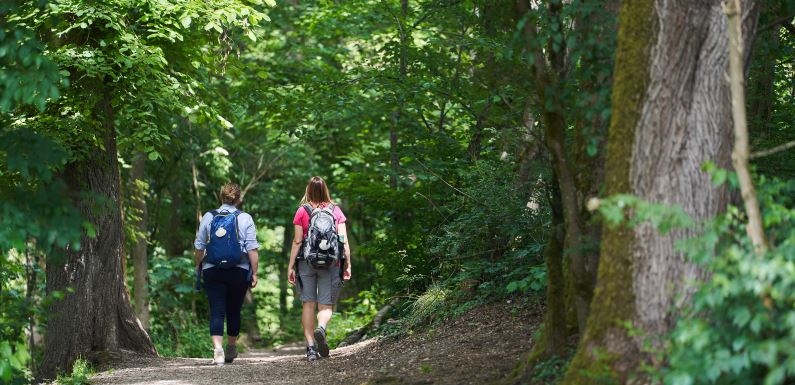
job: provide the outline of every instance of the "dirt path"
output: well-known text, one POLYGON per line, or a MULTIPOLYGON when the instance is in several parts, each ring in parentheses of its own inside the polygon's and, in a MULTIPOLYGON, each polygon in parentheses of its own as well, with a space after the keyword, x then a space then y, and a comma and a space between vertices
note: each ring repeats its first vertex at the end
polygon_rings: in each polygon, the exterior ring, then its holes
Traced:
POLYGON ((305 361, 303 346, 297 343, 274 350, 253 350, 241 355, 234 363, 219 367, 211 365, 209 359, 178 359, 156 358, 127 360, 126 367, 100 373, 91 380, 95 384, 135 385, 300 384, 481 384, 503 377, 512 369, 522 354, 530 348, 532 332, 541 319, 540 309, 515 309, 509 304, 496 304, 478 308, 444 325, 395 341, 381 341, 371 340, 332 351, 330 358, 311 363, 305 361))

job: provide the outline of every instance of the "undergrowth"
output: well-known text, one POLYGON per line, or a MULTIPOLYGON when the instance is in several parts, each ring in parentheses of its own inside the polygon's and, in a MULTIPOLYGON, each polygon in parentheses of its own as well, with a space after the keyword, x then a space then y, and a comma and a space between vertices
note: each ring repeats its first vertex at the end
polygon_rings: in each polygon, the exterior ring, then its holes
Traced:
POLYGON ((63 374, 59 375, 56 380, 56 383, 62 385, 85 385, 90 384, 90 378, 94 375, 94 371, 85 359, 77 359, 73 365, 72 371, 69 375, 63 374))

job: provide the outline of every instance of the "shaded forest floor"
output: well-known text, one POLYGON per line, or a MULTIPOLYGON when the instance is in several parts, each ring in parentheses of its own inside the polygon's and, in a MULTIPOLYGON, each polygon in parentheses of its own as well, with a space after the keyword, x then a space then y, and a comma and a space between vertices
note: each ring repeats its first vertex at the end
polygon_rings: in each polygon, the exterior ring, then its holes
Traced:
POLYGON ((212 366, 209 359, 169 358, 139 358, 129 357, 109 371, 101 372, 91 379, 92 384, 147 385, 284 384, 485 384, 504 377, 511 371, 522 355, 530 349, 533 333, 542 320, 542 308, 519 308, 506 303, 483 305, 471 310, 460 317, 399 339, 377 340, 373 339, 332 351, 330 357, 313 363, 306 363, 303 344, 293 344, 270 350, 251 350, 241 355, 234 363, 220 367, 212 366))

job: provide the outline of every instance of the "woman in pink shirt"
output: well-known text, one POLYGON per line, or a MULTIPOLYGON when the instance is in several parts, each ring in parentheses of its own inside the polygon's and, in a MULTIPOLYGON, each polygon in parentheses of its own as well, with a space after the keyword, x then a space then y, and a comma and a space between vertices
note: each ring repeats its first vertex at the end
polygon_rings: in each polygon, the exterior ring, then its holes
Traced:
POLYGON ((330 354, 326 336, 326 328, 331 317, 343 280, 349 280, 351 276, 350 249, 347 241, 346 218, 341 209, 331 200, 328 188, 325 182, 322 178, 315 176, 310 179, 306 188, 304 196, 297 210, 293 221, 295 228, 288 269, 288 282, 295 286, 297 280, 301 302, 303 302, 302 323, 307 344, 307 359, 312 362, 318 358, 318 352, 321 357, 326 357, 330 354), (344 245, 345 267, 341 266, 339 258, 334 265, 325 268, 315 268, 298 254, 303 255, 302 245, 308 232, 310 223, 310 211, 327 208, 330 207, 337 229, 337 233, 344 245), (315 329, 315 307, 317 303, 317 316, 318 327, 315 329), (296 267, 299 272, 296 278, 296 267), (339 269, 344 269, 341 275, 339 269))

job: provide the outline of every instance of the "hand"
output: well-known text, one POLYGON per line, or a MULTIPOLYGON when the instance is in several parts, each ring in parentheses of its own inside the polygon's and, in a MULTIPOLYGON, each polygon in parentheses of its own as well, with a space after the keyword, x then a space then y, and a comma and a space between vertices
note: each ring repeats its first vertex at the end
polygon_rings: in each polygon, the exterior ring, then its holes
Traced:
POLYGON ((255 288, 257 286, 258 280, 257 276, 253 274, 252 279, 250 286, 251 288, 255 288))
POLYGON ((295 286, 296 280, 295 271, 293 267, 288 267, 288 283, 289 283, 294 286, 295 286))
POLYGON ((346 267, 344 272, 343 273, 343 278, 345 281, 350 280, 352 275, 351 270, 351 266, 350 264, 346 264, 346 267))

